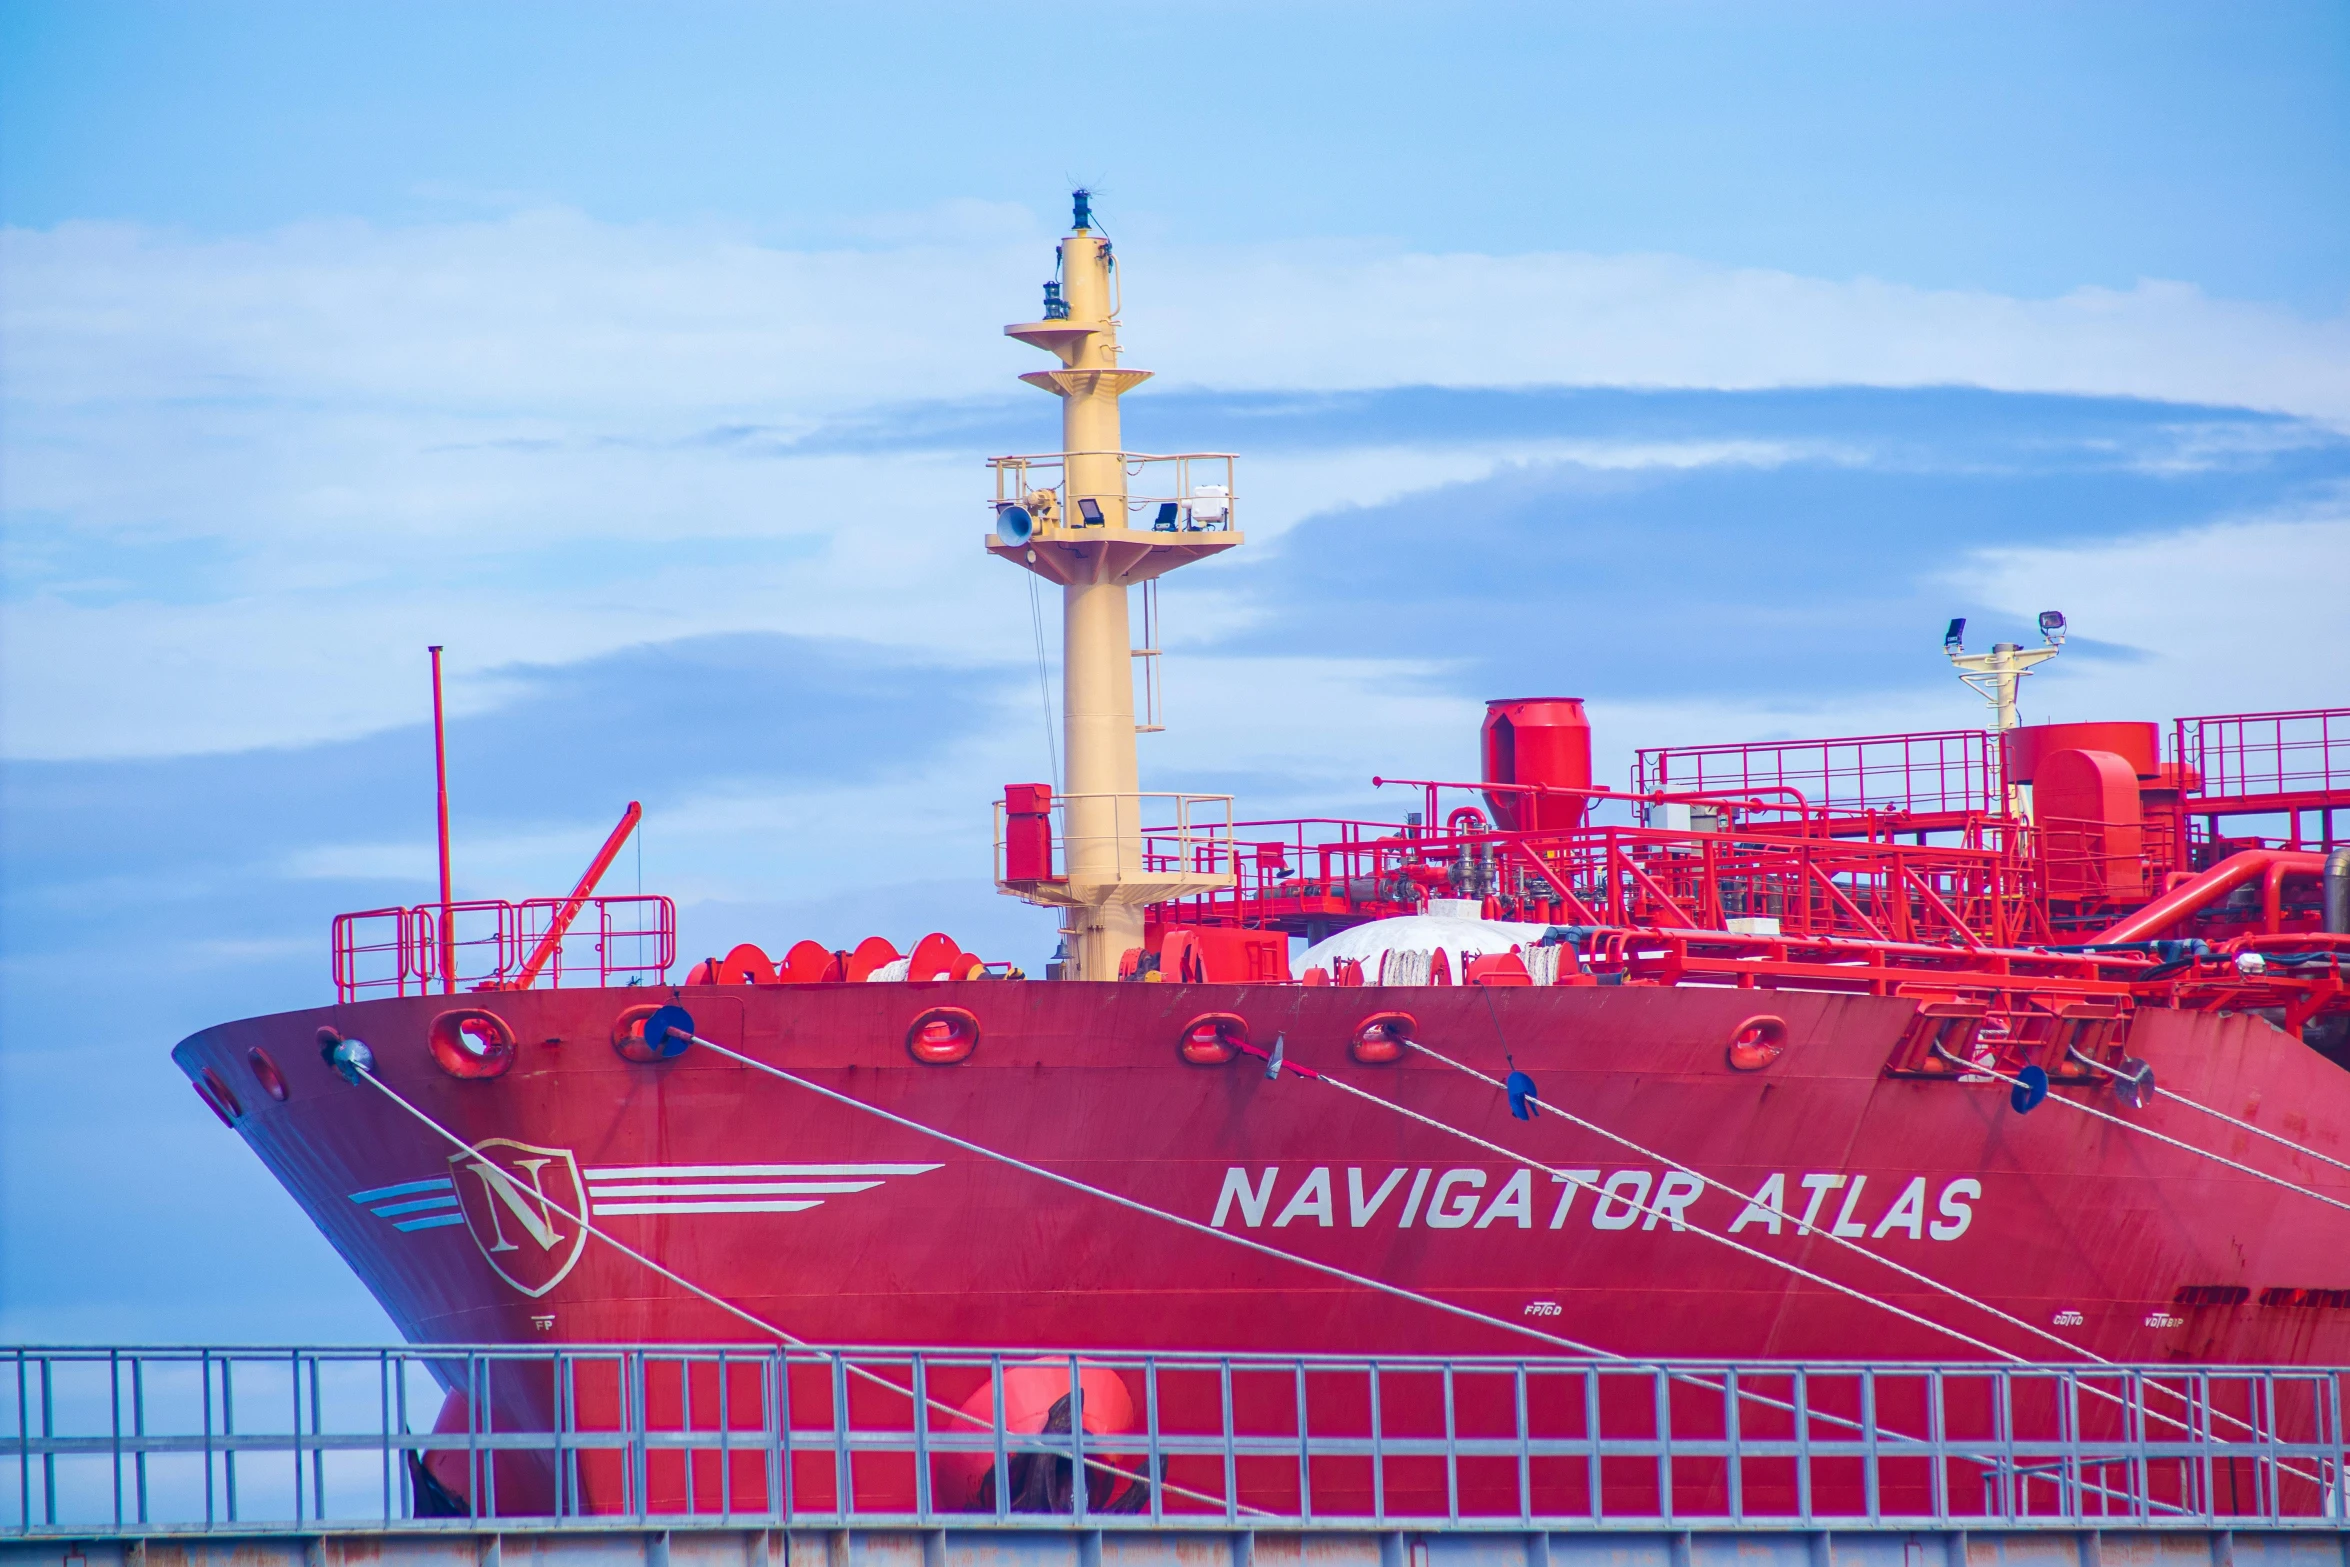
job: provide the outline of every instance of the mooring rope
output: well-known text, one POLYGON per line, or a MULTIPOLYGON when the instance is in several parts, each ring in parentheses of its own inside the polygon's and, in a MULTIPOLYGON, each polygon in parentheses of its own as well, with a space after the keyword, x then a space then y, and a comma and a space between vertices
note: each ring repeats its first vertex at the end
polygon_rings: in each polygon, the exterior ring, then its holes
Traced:
POLYGON ((1049 673, 1038 577, 1032 572, 1025 572, 1032 617, 1032 625, 1040 688, 1048 745, 1048 757, 1056 795, 1060 793, 1062 785, 1049 673))
MULTIPOLYGON (((549 1211, 580 1226, 581 1230, 663 1278, 752 1327, 790 1346, 821 1354, 827 1351, 704 1287, 617 1238, 536 1191, 532 1196, 549 1211)), ((849 1374, 971 1426, 980 1425, 977 1416, 896 1382, 836 1351, 849 1374)), ((1167 1483, 1162 1475, 1140 1475, 1089 1455, 1073 1455, 1089 1469, 1132 1482, 1157 1485, 1167 1493, 1223 1508, 1229 1500, 1167 1483)), ((389 1086, 366 1065, 353 1066, 360 1077, 425 1126, 462 1152, 476 1152, 469 1144, 389 1086)), ((1239 1503, 1235 1496, 1228 1503, 1242 1512, 1270 1517, 1270 1512, 1239 1503)), ((1004 1437, 1030 1443, 1035 1437, 1005 1430, 1004 1437)), ((999 1494, 1009 1483, 1009 1476, 997 1476, 999 1494)), ((847 1410, 835 1410, 835 1420, 847 1420, 847 1410)), ((994 1400, 1000 1410, 1003 1401, 1000 1386, 994 1400)))
MULTIPOLYGON (((1068 1188, 1211 1237, 1385 1294, 1572 1349, 1591 1358, 1631 1364, 1656 1364, 1672 1379, 1710 1392, 1723 1393, 1786 1413, 1795 1414, 1856 1431, 1864 1429, 1857 1420, 1815 1409, 1800 1409, 1793 1403, 1739 1384, 1734 1390, 1724 1381, 1584 1345, 1544 1331, 1484 1314, 1389 1282, 1363 1276, 1223 1230, 1092 1185, 900 1115, 845 1094, 682 1029, 671 1028, 671 1037, 705 1048, 721 1056, 845 1106, 1068 1188)), ((1980 1345, 1989 1355, 2016 1364, 2031 1364, 2020 1357, 1987 1345, 1980 1345)), ((1995 1470, 2001 1463, 1995 1454, 1960 1454, 1995 1470)), ((1505 1156, 1547 1171, 1547 1167, 1494 1145, 1484 1144, 1505 1156)), ((2123 1403, 2119 1395, 2090 1386, 2083 1390, 2108 1402, 2123 1403)), ((1299 1075, 1337 1084, 1335 1080, 1293 1065, 1289 1069, 1299 1075)), ((1967 1336, 1922 1318, 1912 1318, 1974 1344, 1967 1336)), ((2151 1411, 2144 1411, 2149 1417, 2186 1428, 2182 1421, 2151 1411)), ((2101 1494, 2118 1494, 2084 1481, 2080 1484, 2101 1494)), ((1878 1301, 1898 1313, 1900 1308, 1878 1301)), ((1779 1262, 1762 1253, 1765 1261, 1779 1262)))
MULTIPOLYGON (((2063 1103, 2070 1109, 2203 1158, 2349 1213, 2350 1204, 2276 1175, 2266 1172, 2193 1144, 2050 1091, 2045 1094, 2046 1101, 2063 1103)), ((1958 1058, 1936 1044, 1935 1051, 1967 1073, 1979 1074, 2016 1087, 2028 1087, 2020 1076, 1999 1072, 1994 1066, 1958 1058)))
MULTIPOLYGON (((1858 1247, 1841 1237, 1798 1222, 1798 1232, 1822 1235, 1942 1292, 2033 1333, 2101 1366, 2115 1363, 2090 1350, 2056 1337, 2047 1331, 1874 1252, 1858 1247)), ((1532 1099, 1542 1108, 1638 1153, 1674 1168, 1743 1201, 1749 1201, 1748 1195, 1565 1110, 1535 1094, 1532 1099)), ((1506 1094, 1509 1085, 1414 1041, 1406 1040, 1408 1047, 1489 1084, 1506 1094)), ((2193 1428, 2188 1420, 2147 1408, 2142 1399, 2137 1406, 2146 1417, 2187 1431, 2193 1428)), ((2207 1417, 2257 1436, 2257 1431, 2249 1422, 2220 1410, 2206 1408, 2207 1417)), ((1488 988, 1486 999, 1497 1037, 1508 1055, 1507 1041, 1494 998, 1488 988)), ((2102 1401, 2127 1407, 2127 1402, 2110 1391, 2087 1384, 2084 1390, 2102 1401)), ((2193 1402, 2176 1389, 2158 1386, 2154 1389, 2188 1406, 2191 1415, 2193 1402)), ((2286 1469, 2300 1477, 2318 1483, 2318 1477, 2286 1464, 2286 1469)))
MULTIPOLYGON (((1715 1393, 1731 1392, 1726 1383, 1598 1348, 1449 1302, 1437 1297, 1345 1270, 1235 1234, 1086 1183, 848 1096, 694 1034, 673 1030, 674 1036, 839 1103, 1065 1187, 1259 1253, 1299 1265, 1375 1291, 1567 1348, 1593 1359, 1622 1363, 1659 1365, 1671 1378, 1715 1393)), ((1786 1413, 1802 1413, 1792 1403, 1740 1386, 1734 1395, 1786 1413)), ((1812 1409, 1810 1417, 1857 1431, 1863 1428, 1852 1419, 1812 1409)), ((1982 1463, 1995 1463, 1993 1459, 1976 1455, 1982 1463)))
POLYGON ((1364 1288, 1548 1343, 1591 1358, 1622 1361, 1630 1358, 1521 1323, 1515 1323, 1385 1281, 1214 1227, 1029 1162, 873 1105, 696 1035, 686 1035, 691 1043, 825 1098, 1061 1186, 1222 1241, 1364 1288))
MULTIPOLYGON (((906 1128, 933 1137, 1064 1186, 1099 1197, 1123 1207, 1163 1219, 1189 1229, 1383 1293, 1564 1347, 1593 1359, 1635 1364, 1653 1364, 1673 1379, 1711 1392, 1724 1393, 1784 1412, 1804 1414, 1837 1426, 1860 1430, 1859 1422, 1818 1410, 1799 1411, 1796 1405, 1745 1386, 1735 1387, 1693 1372, 1675 1371, 1661 1363, 1636 1361, 1631 1357, 1585 1345, 1545 1331, 1495 1317, 1402 1287, 1359 1275, 1237 1235, 1084 1183, 852 1098, 683 1030, 671 1029, 672 1036, 686 1043, 700 1044, 712 1052, 855 1109, 859 1109, 906 1128)), ((575 1214, 548 1198, 548 1210, 579 1225, 583 1232, 724 1312, 786 1344, 821 1354, 827 1351, 702 1286, 594 1225, 584 1214, 575 1214)), ((1088 1468, 1130 1482, 1159 1485, 1165 1493, 1219 1507, 1228 1506, 1253 1516, 1275 1516, 1266 1510, 1170 1483, 1161 1475, 1140 1475, 1102 1460, 1073 1452, 1069 1455, 1088 1468)), ((384 1083, 367 1064, 353 1064, 358 1076, 453 1147, 472 1153, 470 1144, 384 1083)), ((838 1351, 831 1351, 842 1358, 846 1372, 898 1396, 917 1399, 913 1390, 850 1360, 838 1351)), ((956 1421, 977 1425, 976 1417, 927 1395, 919 1395, 919 1402, 956 1421)), ((1545 1165, 1432 1120, 1431 1125, 1467 1137, 1512 1159, 1550 1173, 1545 1165)), ((2122 1403, 2121 1396, 2085 1383, 2083 1390, 2107 1402, 2122 1403)), ((1293 1066, 1298 1075, 1318 1078, 1360 1095, 1362 1090, 1293 1066)), ((2141 1401, 2138 1407, 2149 1417, 2186 1428, 2174 1418, 2145 1408, 2141 1401)), ((1990 1454, 1960 1455, 1997 1469, 1999 1460, 1990 1454)), ((2022 1364, 2021 1358, 1989 1346, 1981 1346, 1994 1356, 2022 1364)), ((1646 1204, 1619 1196, 1614 1200, 1644 1212, 1653 1212, 1646 1204)), ((1966 1336, 1924 1319, 1913 1319, 1966 1340, 1966 1336)), ((2207 1411, 2235 1426, 2245 1422, 2216 1411, 2207 1411)), ((2285 1469, 2314 1482, 2318 1479, 2286 1464, 2285 1469)), ((2107 1495, 2107 1488, 2083 1482, 2084 1487, 2107 1495)), ((2184 1398, 2184 1394, 2165 1388, 2171 1396, 2184 1398)), ((1765 1261, 1779 1262, 1763 1253, 1765 1261)), ((1032 1444, 1034 1437, 1022 1437, 1032 1444)))
MULTIPOLYGON (((2007 1324, 2095 1362, 2109 1363, 2106 1359, 1976 1297, 1819 1226, 1806 1226, 1797 1220, 1797 1235, 1815 1235, 1878 1263, 1915 1282, 1982 1311, 2007 1324)), ((1552 1101, 1536 1096, 1535 1101, 1542 1110, 1621 1146, 1637 1156, 1664 1165, 1744 1203, 1751 1201, 1750 1195, 1563 1108, 1552 1101)), ((1506 1092, 1505 1083, 1413 1040, 1406 1040, 1407 1047, 1435 1061, 1506 1092)))
MULTIPOLYGON (((1949 1336, 1992 1357, 2022 1364, 2025 1358, 1851 1286, 1845 1285, 1732 1237, 1701 1228, 1677 1212, 1658 1209, 1642 1199, 1617 1194, 1610 1199, 1654 1219, 1659 1218, 1757 1260, 1782 1269, 1806 1281, 1886 1311, 1912 1323, 1949 1336)), ((1327 1074, 1315 1073, 1314 1078, 1352 1096, 1489 1151, 1511 1161, 1597 1193, 1599 1188, 1521 1153, 1378 1096, 1327 1074)))
MULTIPOLYGON (((2270 1141, 2343 1171, 2350 1172, 2350 1164, 2323 1154, 2309 1147, 2164 1087, 2157 1082, 2153 1089, 2159 1096, 2213 1117, 2233 1127, 2270 1141)), ((2111 1077, 2127 1080, 2134 1076, 2092 1057, 2073 1050, 2071 1058, 2111 1077)))

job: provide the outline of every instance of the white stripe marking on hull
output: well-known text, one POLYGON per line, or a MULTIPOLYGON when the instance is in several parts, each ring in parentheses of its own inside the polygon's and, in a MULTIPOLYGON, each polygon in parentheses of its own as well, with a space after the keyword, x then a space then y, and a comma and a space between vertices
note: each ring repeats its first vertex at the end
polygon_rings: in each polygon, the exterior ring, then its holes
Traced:
POLYGON ((589 1181, 627 1179, 844 1177, 916 1175, 943 1168, 941 1164, 872 1164, 748 1164, 726 1165, 665 1165, 589 1168, 582 1172, 589 1181))
POLYGON ((681 1213, 787 1213, 803 1211, 821 1205, 820 1200, 798 1201, 715 1201, 594 1203, 594 1216, 681 1213))

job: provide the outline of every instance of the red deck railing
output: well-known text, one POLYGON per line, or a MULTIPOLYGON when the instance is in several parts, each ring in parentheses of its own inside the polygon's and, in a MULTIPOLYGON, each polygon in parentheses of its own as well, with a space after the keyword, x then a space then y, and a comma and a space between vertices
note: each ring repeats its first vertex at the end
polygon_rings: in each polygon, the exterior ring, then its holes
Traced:
POLYGON ((1932 830, 1957 824, 1955 817, 1998 814, 2004 807, 2000 752, 1994 735, 1981 729, 1648 749, 1636 752, 1631 781, 1635 793, 1661 790, 1743 794, 1770 787, 1800 790, 1817 810, 1830 817, 1901 816, 1901 830, 1932 830))
POLYGON ((2185 798, 2185 811, 2211 821, 2216 836, 2218 818, 2234 815, 2283 814, 2293 818, 2290 841, 2334 843, 2332 811, 2350 807, 2350 707, 2180 718, 2174 722, 2172 757, 2199 777, 2185 798), (2304 836, 2300 831, 2299 812, 2318 813, 2318 832, 2304 836))
MULTIPOLYGON (((430 994, 437 991, 517 988, 531 955, 573 899, 550 898, 523 901, 476 900, 447 905, 455 974, 446 984, 440 968, 442 905, 386 908, 338 915, 332 927, 333 975, 339 1002, 384 995, 430 994)), ((650 894, 587 898, 532 982, 549 986, 660 983, 676 960, 676 909, 671 899, 650 894)))

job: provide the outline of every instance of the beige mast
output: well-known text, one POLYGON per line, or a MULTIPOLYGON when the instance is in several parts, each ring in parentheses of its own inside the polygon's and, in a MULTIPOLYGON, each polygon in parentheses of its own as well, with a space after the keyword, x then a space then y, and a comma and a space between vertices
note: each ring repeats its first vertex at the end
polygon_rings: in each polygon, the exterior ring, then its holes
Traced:
POLYGON ((1045 319, 1005 326, 1005 334, 1056 355, 1061 367, 1024 374, 1020 379, 1062 398, 1063 449, 1056 453, 994 458, 997 526, 987 550, 1063 587, 1063 719, 1065 781, 1058 802, 1057 875, 1045 881, 999 882, 1005 892, 1064 909, 1065 978, 1113 980, 1124 952, 1143 943, 1143 905, 1231 884, 1229 797, 1140 793, 1128 588, 1244 542, 1233 521, 1232 456, 1215 452, 1159 456, 1124 451, 1119 398, 1151 372, 1119 367, 1116 261, 1108 237, 1095 232, 1087 192, 1077 191, 1072 231, 1059 245, 1059 279, 1045 285, 1045 319))

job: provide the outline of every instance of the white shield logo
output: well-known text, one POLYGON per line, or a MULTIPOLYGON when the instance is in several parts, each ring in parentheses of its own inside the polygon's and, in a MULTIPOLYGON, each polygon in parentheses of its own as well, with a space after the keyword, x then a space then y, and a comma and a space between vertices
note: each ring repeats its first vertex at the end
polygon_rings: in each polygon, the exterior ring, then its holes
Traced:
POLYGON ((451 1157, 452 1173, 467 1228, 493 1269, 510 1285, 528 1297, 543 1296, 567 1275, 583 1252, 586 1234, 578 1218, 587 1212, 584 1186, 570 1150, 544 1148, 496 1137, 451 1157))

